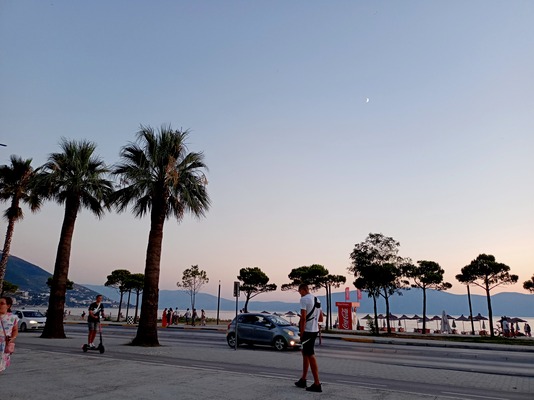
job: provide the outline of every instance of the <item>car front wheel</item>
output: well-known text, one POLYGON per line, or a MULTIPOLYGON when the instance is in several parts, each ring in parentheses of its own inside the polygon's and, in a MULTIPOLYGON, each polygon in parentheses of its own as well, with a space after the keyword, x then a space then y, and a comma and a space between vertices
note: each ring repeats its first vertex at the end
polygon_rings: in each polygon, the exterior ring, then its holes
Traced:
POLYGON ((23 332, 27 331, 27 327, 26 323, 22 323, 20 326, 20 331, 23 332))
POLYGON ((287 346, 285 339, 279 336, 275 338, 273 344, 274 348, 279 351, 285 350, 285 349, 287 346))
POLYGON ((234 333, 229 333, 227 336, 227 342, 230 348, 235 348, 236 344, 236 338, 234 333))

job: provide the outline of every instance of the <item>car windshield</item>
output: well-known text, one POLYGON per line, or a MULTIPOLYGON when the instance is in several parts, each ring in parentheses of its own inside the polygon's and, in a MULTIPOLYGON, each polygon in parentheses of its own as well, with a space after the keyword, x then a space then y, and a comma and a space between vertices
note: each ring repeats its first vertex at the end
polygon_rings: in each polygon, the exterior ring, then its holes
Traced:
POLYGON ((283 318, 276 316, 273 315, 269 316, 270 319, 275 325, 280 326, 290 326, 291 324, 290 322, 283 318))
POLYGON ((25 317, 33 318, 42 317, 46 317, 39 311, 23 311, 24 318, 25 317))

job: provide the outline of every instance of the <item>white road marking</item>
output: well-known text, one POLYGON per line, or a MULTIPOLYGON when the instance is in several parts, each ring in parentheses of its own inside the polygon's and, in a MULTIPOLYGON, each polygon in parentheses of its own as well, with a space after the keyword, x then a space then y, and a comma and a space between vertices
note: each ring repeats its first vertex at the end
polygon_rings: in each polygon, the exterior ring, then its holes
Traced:
POLYGON ((466 397, 475 398, 485 399, 496 400, 509 400, 508 398, 496 397, 482 396, 470 394, 453 392, 443 392, 441 393, 454 395, 458 396, 462 396, 462 398, 468 398, 466 397))

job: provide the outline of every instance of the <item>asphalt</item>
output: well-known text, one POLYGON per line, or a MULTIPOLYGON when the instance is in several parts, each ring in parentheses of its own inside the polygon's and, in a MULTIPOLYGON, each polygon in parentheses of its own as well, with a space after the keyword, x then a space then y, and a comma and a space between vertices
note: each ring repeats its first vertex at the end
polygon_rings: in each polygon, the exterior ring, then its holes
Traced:
MULTIPOLYGON (((219 361, 223 363, 226 357, 239 357, 244 365, 253 364, 258 353, 244 351, 233 353, 230 349, 206 357, 197 349, 163 342, 162 346, 153 348, 125 346, 124 337, 105 336, 106 353, 102 354, 95 352, 82 353, 78 339, 40 339, 38 333, 25 333, 18 336, 16 353, 12 357, 12 365, 0 375, 0 400, 37 398, 58 400, 77 399, 101 400, 140 399, 258 399, 262 398, 295 400, 315 398, 330 399, 411 400, 416 397, 413 393, 390 391, 374 387, 324 383, 322 393, 310 393, 293 385, 300 371, 300 358, 288 355, 281 360, 280 354, 273 352, 261 352, 267 363, 280 363, 295 370, 295 376, 287 376, 270 372, 249 371, 245 372, 228 371, 217 365, 219 361), (172 361, 179 356, 199 361, 186 365, 178 365, 172 361)), ((435 340, 392 338, 371 338, 336 333, 323 335, 328 338, 357 341, 372 341, 376 343, 424 346, 484 348, 492 348, 503 350, 533 352, 534 347, 511 345, 492 345, 473 343, 466 344, 435 340)), ((226 330, 226 325, 204 327, 194 327, 174 326, 169 329, 211 329, 226 330)), ((417 394, 417 399, 451 399, 451 397, 427 396, 417 394)))

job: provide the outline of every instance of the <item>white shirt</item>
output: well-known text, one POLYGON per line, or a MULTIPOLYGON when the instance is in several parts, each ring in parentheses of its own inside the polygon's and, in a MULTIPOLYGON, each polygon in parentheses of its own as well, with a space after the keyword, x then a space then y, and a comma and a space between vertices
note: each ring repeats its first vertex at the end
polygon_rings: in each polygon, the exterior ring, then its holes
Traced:
POLYGON ((314 295, 308 294, 300 298, 300 310, 306 310, 306 319, 307 319, 305 327, 305 332, 319 332, 318 321, 319 314, 321 311, 317 308, 314 309, 314 302, 315 304, 314 295), (310 318, 310 315, 314 316, 310 318), (311 312, 313 308, 313 313, 311 312))

